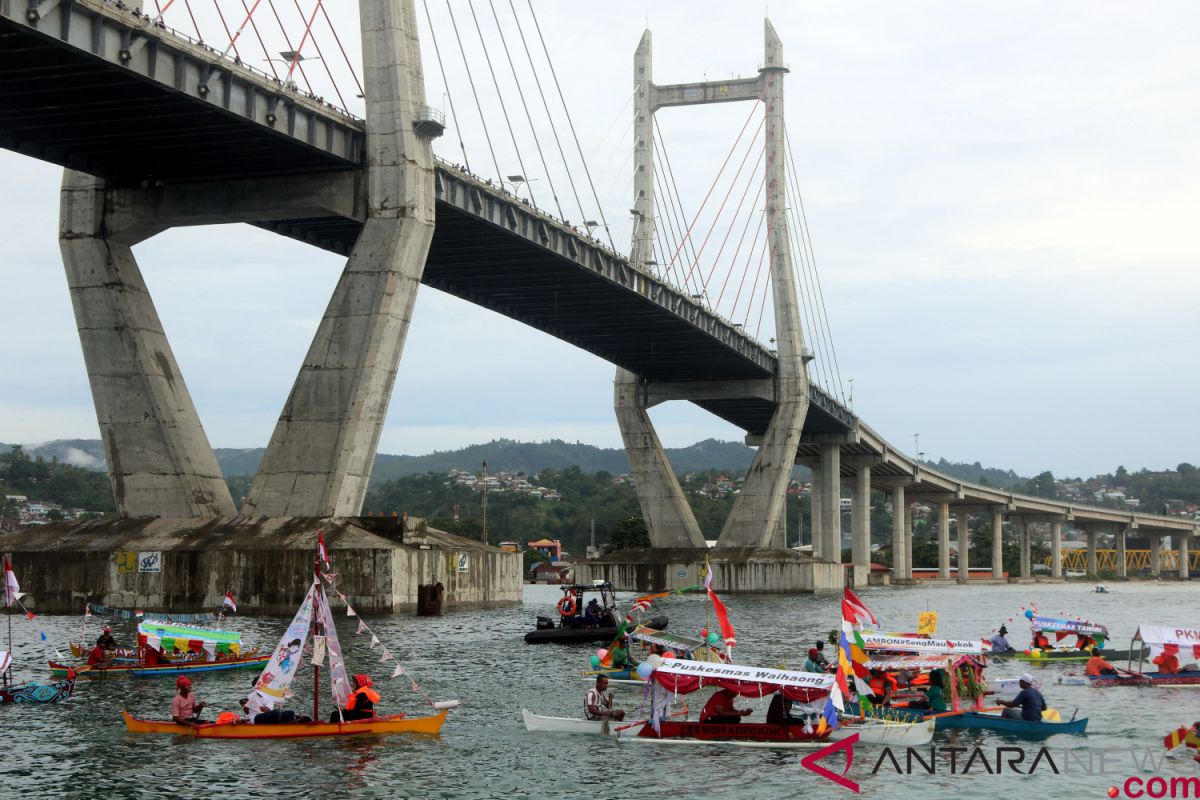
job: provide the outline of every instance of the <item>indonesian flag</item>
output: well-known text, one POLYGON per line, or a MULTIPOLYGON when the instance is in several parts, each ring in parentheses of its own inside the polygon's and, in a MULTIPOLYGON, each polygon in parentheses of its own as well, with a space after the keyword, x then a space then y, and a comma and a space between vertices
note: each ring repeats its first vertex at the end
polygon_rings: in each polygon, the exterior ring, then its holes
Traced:
POLYGON ((843 616, 851 622, 860 624, 864 621, 869 620, 872 625, 878 626, 878 621, 867 607, 849 587, 844 588, 843 611, 843 616))
POLYGON ((318 559, 324 564, 326 569, 328 569, 330 565, 328 556, 322 531, 318 530, 318 559))
POLYGON ((727 648, 731 648, 736 646, 735 630, 729 620, 726 608, 715 592, 709 589, 708 594, 713 606, 719 626, 727 648))
POLYGON ((223 606, 229 609, 232 613, 236 613, 237 609, 235 601, 231 591, 227 591, 226 595, 223 601, 223 606))
POLYGON ((12 569, 9 559, 5 557, 5 599, 6 605, 10 606, 17 602, 21 595, 19 584, 12 569))

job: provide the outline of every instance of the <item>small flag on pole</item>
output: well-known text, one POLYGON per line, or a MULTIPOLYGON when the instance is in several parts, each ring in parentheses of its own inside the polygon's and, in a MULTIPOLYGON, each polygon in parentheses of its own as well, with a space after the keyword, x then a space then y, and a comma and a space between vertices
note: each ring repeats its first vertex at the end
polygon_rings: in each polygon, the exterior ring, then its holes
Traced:
POLYGON ((12 569, 10 561, 7 557, 5 560, 5 597, 6 605, 10 606, 17 602, 21 595, 19 584, 12 569))
POLYGON ((330 565, 322 530, 318 532, 318 558, 324 565, 327 570, 330 565))
POLYGON ((232 613, 236 613, 237 609, 232 592, 228 590, 223 601, 223 607, 229 609, 232 613))

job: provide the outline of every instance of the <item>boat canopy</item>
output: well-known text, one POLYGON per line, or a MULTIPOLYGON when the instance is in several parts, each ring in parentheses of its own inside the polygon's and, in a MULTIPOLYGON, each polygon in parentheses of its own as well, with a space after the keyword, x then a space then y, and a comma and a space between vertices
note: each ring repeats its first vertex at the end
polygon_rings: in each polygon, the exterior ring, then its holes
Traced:
POLYGON ((1076 620, 1047 617, 1037 615, 1031 621, 1033 629, 1037 630, 1057 632, 1061 634, 1082 634, 1097 637, 1108 638, 1108 630, 1106 626, 1083 620, 1076 620))
POLYGON ((940 669, 946 669, 948 665, 948 658, 944 655, 923 655, 919 654, 907 655, 885 655, 877 653, 868 656, 865 666, 869 669, 898 670, 903 669, 929 670, 940 669))
POLYGON ((1191 658, 1200 659, 1200 629, 1160 626, 1140 625, 1132 641, 1141 641, 1149 646, 1152 660, 1165 651, 1181 656, 1181 661, 1191 658))
POLYGON ((927 655, 979 655, 984 651, 980 641, 944 639, 931 639, 880 634, 866 634, 862 637, 867 651, 894 651, 927 655))
POLYGON ((631 640, 638 641, 653 645, 658 645, 668 649, 690 653, 706 645, 701 639, 661 631, 649 628, 639 628, 628 634, 631 640))
POLYGON ((664 659, 652 674, 653 679, 662 687, 675 694, 687 694, 698 690, 704 686, 716 686, 733 691, 744 697, 764 697, 781 691, 786 698, 797 702, 809 703, 830 695, 836 681, 833 675, 729 664, 721 664, 675 659, 664 659))
POLYGON ((240 632, 218 630, 212 628, 166 623, 158 621, 143 621, 138 624, 138 643, 156 649, 160 647, 166 651, 177 650, 184 652, 230 655, 240 654, 241 636, 240 632))

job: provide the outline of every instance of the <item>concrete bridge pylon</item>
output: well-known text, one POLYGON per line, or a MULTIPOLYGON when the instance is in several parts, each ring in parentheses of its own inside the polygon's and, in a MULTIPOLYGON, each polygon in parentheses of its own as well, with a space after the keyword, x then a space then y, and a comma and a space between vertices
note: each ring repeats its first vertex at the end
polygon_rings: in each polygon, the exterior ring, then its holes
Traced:
MULTIPOLYGON (((769 20, 764 21, 765 57, 757 78, 658 86, 652 81, 652 38, 646 30, 635 53, 635 94, 634 157, 635 221, 630 260, 636 265, 650 267, 654 232, 654 199, 653 116, 660 108, 737 101, 762 101, 765 107, 766 153, 766 211, 779 369, 767 391, 777 405, 742 488, 718 539, 718 548, 768 548, 776 539, 785 510, 786 488, 794 466, 809 401, 808 376, 786 212, 786 146, 783 81, 786 72, 781 41, 769 20)), ((676 386, 661 393, 628 370, 617 369, 614 405, 653 547, 704 547, 703 537, 646 412, 655 394, 689 400, 712 396, 715 387, 676 386)), ((717 387, 733 397, 748 386, 717 387)), ((838 514, 836 498, 830 505, 832 514, 838 514)))

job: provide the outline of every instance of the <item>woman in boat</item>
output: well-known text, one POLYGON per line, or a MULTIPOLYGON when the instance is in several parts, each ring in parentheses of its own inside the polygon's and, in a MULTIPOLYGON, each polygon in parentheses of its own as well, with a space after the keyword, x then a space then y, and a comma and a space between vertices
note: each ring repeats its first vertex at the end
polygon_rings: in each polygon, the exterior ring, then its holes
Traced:
POLYGON ((336 710, 330 716, 330 722, 347 721, 375 718, 374 704, 380 701, 381 696, 373 690, 373 681, 367 674, 357 674, 354 679, 356 687, 354 692, 349 698, 344 709, 340 711, 336 710))
POLYGON ((101 644, 98 643, 90 652, 88 656, 87 663, 88 667, 99 668, 104 668, 110 666, 113 660, 108 654, 107 651, 101 644))
POLYGON ((311 718, 306 716, 298 716, 293 710, 275 709, 262 710, 258 707, 250 708, 249 699, 244 697, 239 700, 243 715, 245 715, 245 722, 258 725, 281 724, 299 724, 311 722, 311 718))
POLYGON ((946 678, 946 673, 941 669, 931 671, 929 675, 928 686, 924 689, 925 697, 911 702, 908 707, 916 709, 927 710, 936 713, 946 712, 947 708, 944 691, 944 685, 946 678))

